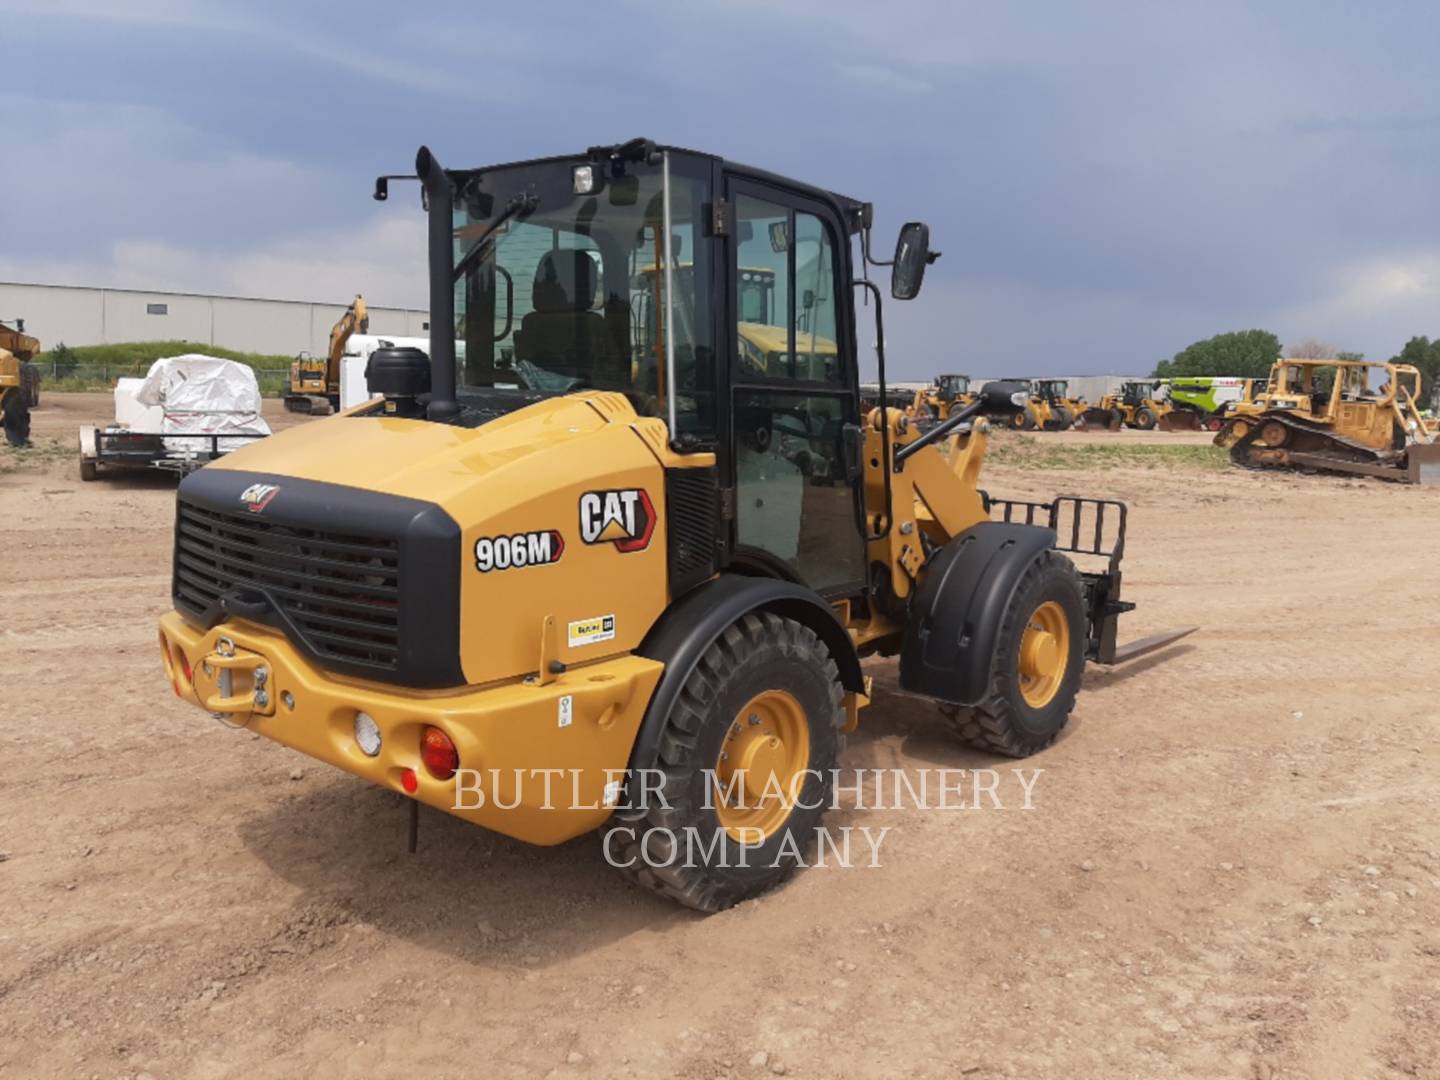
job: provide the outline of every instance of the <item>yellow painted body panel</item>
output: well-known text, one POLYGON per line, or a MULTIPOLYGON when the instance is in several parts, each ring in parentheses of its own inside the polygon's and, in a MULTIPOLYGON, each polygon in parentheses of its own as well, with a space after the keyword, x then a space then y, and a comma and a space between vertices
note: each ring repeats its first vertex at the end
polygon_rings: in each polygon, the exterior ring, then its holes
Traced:
POLYGON ((8 350, 0 347, 0 387, 17 387, 21 385, 21 362, 8 350))
MULTIPOLYGON (((543 646, 548 657, 571 665, 633 650, 667 606, 664 468, 647 430, 662 423, 638 417, 622 394, 591 393, 544 400, 473 429, 428 422, 349 413, 294 427, 231 453, 209 467, 313 480, 420 499, 441 505, 461 527, 461 660, 466 682, 475 685, 537 671, 543 646), (585 543, 580 532, 580 499, 586 492, 643 489, 652 504, 653 532, 644 550, 622 551, 613 542, 585 543), (552 564, 479 572, 475 556, 477 540, 551 529, 559 531, 565 543, 562 559, 552 564), (609 617, 614 627, 598 635, 579 625, 572 645, 571 625, 609 617), (543 644, 545 617, 552 617, 553 639, 543 644)), ((714 464, 712 455, 689 455, 696 464, 714 464)))
MULTIPOLYGON (((600 826, 610 815, 605 784, 622 779, 636 733, 663 667, 660 663, 632 655, 571 669, 543 684, 518 679, 487 687, 425 693, 328 675, 309 664, 280 633, 241 621, 232 621, 202 633, 173 612, 161 617, 160 632, 166 670, 181 698, 203 708, 216 700, 217 642, 228 637, 249 672, 257 661, 266 666, 269 703, 263 711, 237 710, 224 719, 401 794, 403 769, 414 769, 419 783, 413 798, 471 822, 533 844, 558 844, 600 826), (484 797, 480 807, 456 810, 456 783, 430 776, 420 759, 420 735, 426 724, 442 728, 457 748, 462 768, 478 770, 479 777, 464 775, 466 788, 478 785, 484 797), (356 711, 366 711, 377 723, 383 740, 377 757, 364 755, 353 737, 356 711), (195 677, 188 683, 176 653, 183 653, 195 677), (294 700, 293 709, 283 704, 286 693, 294 700), (569 696, 568 718, 560 699, 569 696)), ((248 673, 232 689, 239 694, 254 692, 248 673)), ((481 801, 472 791, 460 793, 465 802, 481 801)))

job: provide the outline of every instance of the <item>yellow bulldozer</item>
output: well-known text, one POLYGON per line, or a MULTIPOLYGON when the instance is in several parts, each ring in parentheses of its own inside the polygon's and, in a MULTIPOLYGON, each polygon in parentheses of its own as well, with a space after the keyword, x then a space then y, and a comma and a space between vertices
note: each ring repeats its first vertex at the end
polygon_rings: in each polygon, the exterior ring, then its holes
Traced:
POLYGON ((887 263, 870 257, 871 204, 696 152, 638 141, 493 168, 446 169, 423 147, 415 160, 428 222, 431 348, 385 348, 370 356, 367 385, 380 398, 241 449, 185 478, 178 493, 172 605, 159 625, 159 657, 175 693, 205 713, 293 748, 410 799, 412 851, 420 803, 534 844, 555 845, 598 829, 605 858, 639 886, 704 912, 722 909, 780 883, 820 844, 845 742, 873 695, 865 658, 897 655, 900 687, 938 703, 957 739, 992 753, 1022 758, 1050 747, 1069 720, 1087 660, 1109 665, 1160 647, 1182 632, 1117 647, 1127 509, 1113 500, 1064 496, 1043 503, 990 497, 977 486, 991 426, 981 412, 1024 408, 1027 388, 1003 382, 923 434, 899 408, 859 411, 859 289, 873 312, 881 402, 887 401, 880 290, 860 267, 891 266, 891 299, 914 299, 933 258, 926 225, 908 223, 887 263), (785 269, 768 312, 736 304, 750 235, 768 236, 785 269), (767 325, 788 355, 756 365, 742 342, 767 325), (637 353, 661 358, 660 394, 637 384, 637 353), (795 303, 797 271, 824 268, 814 304, 795 303), (630 327, 634 289, 649 289, 659 317, 630 327), (833 361, 787 359, 820 338, 834 342, 833 361), (659 257, 660 274, 636 275, 636 265, 659 257), (675 273, 682 244, 693 271, 675 273))
POLYGON ((1286 359, 1276 361, 1264 390, 1232 406, 1213 442, 1230 450, 1233 463, 1248 468, 1282 468, 1373 476, 1416 483, 1440 480, 1440 447, 1420 411, 1421 379, 1418 369, 1405 364, 1327 359, 1286 359))
POLYGON ((306 414, 329 415, 340 407, 341 366, 347 344, 353 335, 368 333, 369 317, 363 297, 359 293, 331 329, 327 357, 318 358, 302 352, 291 364, 289 390, 283 400, 287 411, 306 414))

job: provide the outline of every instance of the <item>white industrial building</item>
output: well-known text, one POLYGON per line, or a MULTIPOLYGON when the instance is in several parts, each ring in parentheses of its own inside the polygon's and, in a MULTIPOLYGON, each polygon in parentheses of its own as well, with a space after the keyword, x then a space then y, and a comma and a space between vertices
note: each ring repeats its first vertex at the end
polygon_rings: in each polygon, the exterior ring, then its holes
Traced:
MULTIPOLYGON (((290 356, 304 351, 323 356, 328 350, 329 332, 349 303, 332 303, 140 290, 36 284, 0 281, 0 320, 24 319, 26 332, 37 337, 47 349, 60 343, 75 346, 160 340, 180 340, 241 351, 290 356)), ((425 311, 377 306, 367 298, 371 334, 417 337, 428 336, 428 315, 425 311)))

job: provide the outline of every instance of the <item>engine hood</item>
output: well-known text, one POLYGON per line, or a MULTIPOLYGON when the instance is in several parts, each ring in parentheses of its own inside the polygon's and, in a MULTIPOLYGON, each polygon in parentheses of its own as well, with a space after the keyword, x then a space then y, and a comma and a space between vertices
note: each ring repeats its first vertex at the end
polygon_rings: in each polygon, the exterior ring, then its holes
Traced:
POLYGON ((598 432, 613 424, 627 425, 640 419, 623 395, 604 393, 561 397, 541 401, 473 428, 350 412, 322 420, 303 423, 231 453, 208 467, 270 474, 446 503, 486 476, 598 432))

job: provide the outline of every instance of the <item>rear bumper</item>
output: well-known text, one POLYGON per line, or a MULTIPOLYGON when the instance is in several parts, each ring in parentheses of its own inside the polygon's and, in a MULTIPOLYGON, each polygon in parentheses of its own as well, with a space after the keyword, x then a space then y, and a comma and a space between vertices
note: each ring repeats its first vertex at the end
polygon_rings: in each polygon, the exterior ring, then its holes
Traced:
POLYGON ((178 696, 226 720, 403 795, 404 771, 414 770, 418 787, 411 797, 471 822, 533 844, 558 844, 597 827, 609 817, 622 783, 635 735, 664 665, 633 655, 569 670, 544 686, 523 680, 453 691, 417 692, 333 676, 315 667, 275 631, 236 619, 201 631, 172 611, 161 618, 159 632, 163 666, 178 696), (442 781, 430 775, 419 757, 421 733, 428 724, 442 729, 457 747, 463 773, 442 781), (368 757, 354 740, 355 716, 362 710, 374 718, 382 737, 379 754, 368 757), (222 694, 220 671, 231 670, 228 698, 222 694), (254 672, 264 669, 258 687, 254 672))

